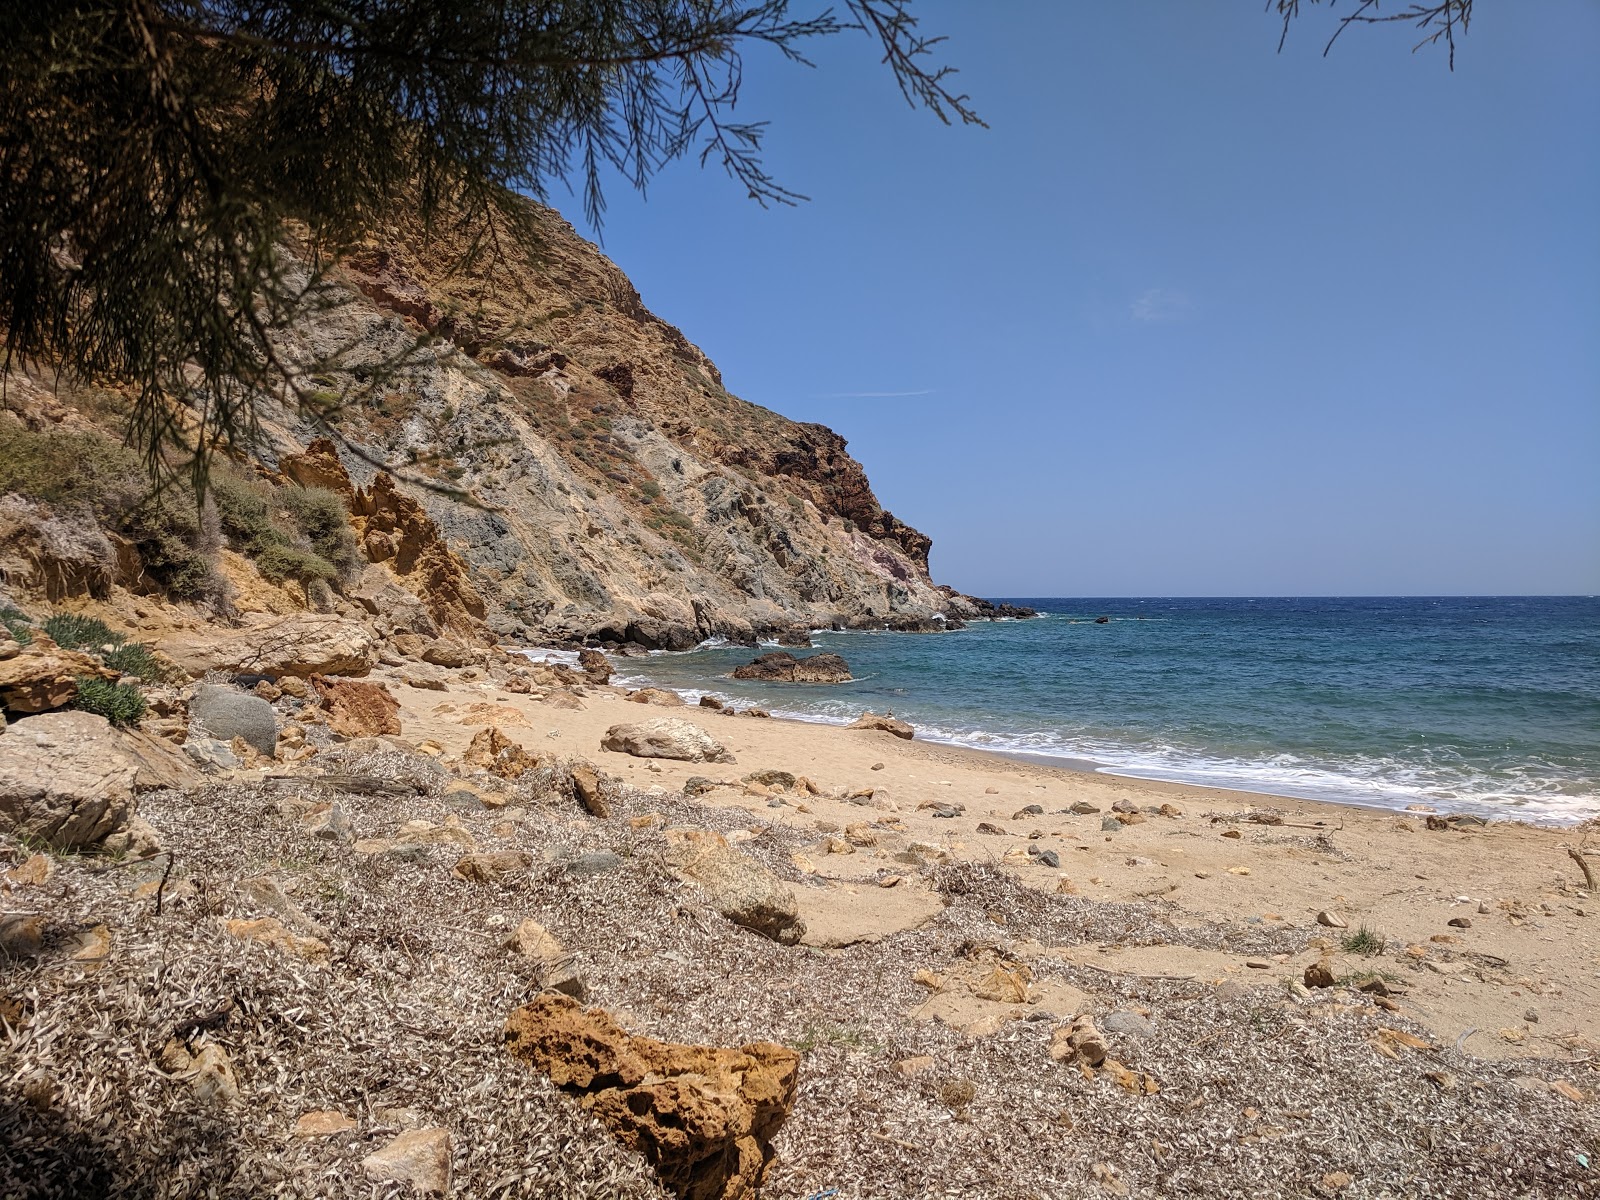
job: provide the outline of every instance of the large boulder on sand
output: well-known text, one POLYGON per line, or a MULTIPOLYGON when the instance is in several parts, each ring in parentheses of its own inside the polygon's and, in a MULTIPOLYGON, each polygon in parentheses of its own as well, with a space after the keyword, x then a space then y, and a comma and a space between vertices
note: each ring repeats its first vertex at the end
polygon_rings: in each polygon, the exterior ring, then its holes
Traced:
POLYGON ((793 1109, 800 1056, 794 1050, 766 1041, 733 1048, 677 1044, 629 1034, 610 1014, 598 1009, 586 1010, 567 995, 547 994, 510 1013, 503 1035, 510 1053, 577 1098, 622 1144, 641 1153, 656 1171, 665 1189, 681 1200, 737 1200, 756 1195, 774 1153, 769 1143, 793 1109))
POLYGON ((262 698, 225 685, 201 683, 187 705, 191 730, 198 726, 211 736, 226 743, 240 736, 264 756, 271 757, 275 754, 277 735, 276 718, 272 705, 262 698))
POLYGON ((799 916, 795 891, 757 862, 736 850, 717 832, 673 828, 664 832, 669 845, 665 861, 675 875, 702 888, 718 911, 730 921, 784 944, 794 944, 804 936, 807 928, 799 916))
POLYGON ((784 651, 775 651, 758 657, 750 663, 736 668, 732 673, 733 678, 771 682, 814 683, 832 683, 847 682, 852 679, 849 666, 841 656, 829 652, 798 658, 784 651))
POLYGON ((661 758, 694 762, 709 761, 731 763, 737 761, 720 743, 695 724, 680 718, 661 718, 638 723, 616 725, 609 728, 601 742, 602 749, 648 758, 661 758))
POLYGON ((888 715, 882 715, 867 711, 848 727, 854 729, 886 732, 905 740, 912 740, 914 736, 914 728, 908 723, 888 715))
POLYGON ((0 832, 63 850, 95 845, 128 822, 140 762, 113 727, 101 716, 75 711, 46 713, 11 723, 0 735, 0 832))
POLYGON ((245 628, 214 633, 186 632, 164 640, 159 647, 194 677, 213 671, 306 677, 313 675, 365 675, 377 661, 380 646, 376 634, 361 621, 323 614, 306 612, 264 619, 245 628))

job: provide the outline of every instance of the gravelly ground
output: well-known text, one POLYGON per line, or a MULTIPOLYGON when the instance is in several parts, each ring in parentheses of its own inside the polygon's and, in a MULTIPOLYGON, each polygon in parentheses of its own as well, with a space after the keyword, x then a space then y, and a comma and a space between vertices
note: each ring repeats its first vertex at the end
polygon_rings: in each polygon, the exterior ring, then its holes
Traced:
MULTIPOLYGON (((799 1097, 764 1194, 775 1199, 974 1196, 1013 1200, 1098 1196, 1582 1197, 1600 1195, 1600 1117, 1595 1104, 1529 1090, 1519 1075, 1568 1080, 1593 1097, 1600 1077, 1592 1063, 1483 1063, 1445 1046, 1384 1057, 1370 1043, 1379 1027, 1424 1032, 1351 992, 1329 990, 1304 1003, 1269 985, 1227 1000, 1206 984, 1115 976, 1040 957, 1029 965, 1094 995, 1097 1010, 1146 1008, 1156 1032, 1113 1041, 1113 1055, 1160 1086, 1144 1096, 1049 1058, 1050 1021, 1019 1021, 980 1039, 906 1016, 927 995, 912 973, 1014 951, 1018 940, 1168 942, 1261 954, 1302 950, 1304 934, 1255 926, 1176 926, 1163 905, 1117 905, 1029 891, 991 868, 967 864, 926 869, 950 907, 926 928, 836 952, 780 946, 729 924, 660 865, 660 832, 628 827, 627 816, 653 812, 707 829, 747 826, 747 815, 642 792, 619 791, 612 820, 590 820, 558 797, 516 796, 527 814, 503 837, 505 813, 461 810, 441 797, 341 796, 360 836, 388 836, 406 819, 441 821, 453 811, 484 848, 523 848, 539 856, 531 872, 499 887, 452 879, 459 846, 432 846, 414 863, 368 858, 309 836, 281 801, 317 792, 283 781, 147 796, 142 809, 175 856, 161 914, 130 890, 161 875, 163 859, 135 866, 66 859, 46 885, 4 899, 48 915, 52 933, 39 959, 0 965, 0 989, 26 1011, 0 1047, 0 1196, 386 1197, 403 1193, 363 1178, 358 1161, 407 1124, 446 1124, 454 1133, 457 1196, 659 1197, 643 1162, 620 1149, 569 1100, 500 1051, 504 1015, 533 992, 531 970, 498 947, 511 925, 532 915, 577 952, 590 995, 636 1031, 670 1039, 731 1044, 765 1037, 806 1049, 799 1097), (331 929, 332 965, 317 967, 223 934, 224 918, 260 916, 234 884, 270 872, 309 915, 331 929), (233 999, 234 1011, 208 1034, 235 1062, 243 1100, 230 1108, 202 1104, 156 1063, 175 1025, 233 999), (314 1142, 288 1136, 294 1119, 309 1109, 338 1109, 361 1120, 357 1133, 314 1142), (113 930, 113 954, 96 970, 70 959, 79 931, 103 922, 113 930), (603 848, 621 855, 621 865, 586 879, 564 870, 567 855, 603 848), (894 1062, 929 1055, 934 1067, 907 1079, 894 1062)), ((770 831, 743 848, 803 885, 788 855, 799 837, 770 831)), ((393 776, 414 766, 382 752, 349 762, 348 769, 393 776)))

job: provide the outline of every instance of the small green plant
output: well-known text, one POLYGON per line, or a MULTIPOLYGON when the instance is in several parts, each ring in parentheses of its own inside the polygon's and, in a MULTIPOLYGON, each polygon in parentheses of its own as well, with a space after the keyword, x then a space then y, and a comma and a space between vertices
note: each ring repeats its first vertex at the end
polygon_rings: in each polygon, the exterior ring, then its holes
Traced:
POLYGON ((30 619, 21 611, 10 605, 0 606, 0 626, 5 629, 10 639, 25 647, 33 641, 33 633, 30 619))
POLYGON ((116 726, 135 723, 146 713, 146 701, 137 687, 116 683, 94 676, 78 677, 78 691, 73 708, 101 716, 116 726))
POLYGON ((106 646, 122 646, 126 641, 125 635, 112 630, 101 620, 76 614, 56 614, 46 619, 43 625, 43 631, 63 649, 99 651, 106 646))
POLYGON ((1348 953, 1370 956, 1382 954, 1385 948, 1385 937, 1362 924, 1359 929, 1344 936, 1341 942, 1342 949, 1348 953))
POLYGON ((162 680, 166 673, 147 646, 141 643, 126 642, 104 653, 101 657, 106 666, 122 675, 136 676, 146 682, 156 682, 162 680))
POLYGON ((218 471, 213 477, 212 486, 222 530, 232 545, 254 561, 263 576, 278 583, 292 578, 306 584, 353 578, 360 568, 360 556, 342 499, 327 489, 293 486, 277 488, 244 477, 236 471, 218 471))
POLYGON ((865 1028, 823 1021, 808 1026, 799 1038, 792 1043, 794 1048, 803 1052, 810 1052, 822 1046, 836 1046, 851 1050, 872 1051, 881 1048, 865 1028))

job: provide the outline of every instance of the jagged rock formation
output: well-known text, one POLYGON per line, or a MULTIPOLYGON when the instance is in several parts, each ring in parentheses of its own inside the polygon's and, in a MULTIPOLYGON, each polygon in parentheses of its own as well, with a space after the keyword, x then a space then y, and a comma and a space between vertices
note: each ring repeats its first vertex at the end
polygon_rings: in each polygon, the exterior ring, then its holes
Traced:
MULTIPOLYGON (((928 538, 884 511, 841 437, 820 425, 797 423, 727 393, 717 368, 677 330, 649 312, 624 274, 551 210, 539 210, 540 243, 530 258, 513 256, 489 269, 458 269, 461 247, 435 229, 428 235, 400 221, 382 232, 342 267, 350 302, 319 315, 299 331, 302 353, 350 345, 376 362, 391 358, 423 330, 441 338, 421 365, 408 368, 379 407, 346 419, 345 432, 376 459, 416 463, 415 474, 471 495, 477 506, 381 476, 354 495, 368 553, 376 561, 368 496, 412 499, 431 516, 481 594, 488 627, 502 637, 684 649, 713 634, 744 642, 826 626, 933 630, 984 614, 978 604, 928 579, 928 538)), ((304 455, 285 441, 284 473, 304 483, 343 487, 331 444, 304 455)), ((346 454, 344 465, 360 479, 371 471, 346 454)))
MULTIPOLYGON (((203 519, 188 538, 195 571, 212 571, 212 604, 249 622, 308 615, 357 620, 383 638, 448 633, 471 644, 494 639, 564 644, 686 649, 713 635, 748 644, 767 638, 804 646, 813 627, 945 630, 970 619, 1016 615, 933 584, 927 571, 930 540, 883 509, 842 438, 820 425, 795 422, 728 393, 716 366, 678 331, 648 311, 623 273, 551 210, 537 209, 538 243, 527 255, 512 247, 500 262, 468 261, 448 229, 425 230, 398 219, 335 270, 329 293, 282 340, 287 361, 343 360, 355 376, 379 379, 378 395, 338 409, 338 446, 308 420, 262 397, 258 411, 264 436, 248 466, 265 484, 328 489, 344 499, 362 563, 333 584, 263 576, 239 546, 225 547, 203 519)), ((162 593, 128 538, 25 496, 0 496, 0 583, 53 603, 162 593)), ((35 434, 59 428, 106 433, 122 399, 13 374, 15 418, 35 434)), ((277 664, 205 661, 202 667, 267 670, 277 664)), ((170 638, 180 644, 210 630, 180 624, 170 638)), ((295 673, 365 669, 306 661, 295 673)))

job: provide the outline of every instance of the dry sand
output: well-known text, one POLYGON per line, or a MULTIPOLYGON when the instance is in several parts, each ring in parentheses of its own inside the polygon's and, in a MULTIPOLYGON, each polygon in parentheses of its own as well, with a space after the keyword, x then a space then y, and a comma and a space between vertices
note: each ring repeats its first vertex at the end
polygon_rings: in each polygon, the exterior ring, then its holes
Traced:
POLYGON ((378 671, 403 702, 404 740, 453 762, 488 720, 536 754, 589 758, 611 774, 607 819, 525 778, 499 787, 498 808, 459 798, 457 777, 381 740, 335 745, 290 769, 275 763, 191 793, 150 792, 140 804, 176 866, 62 857, 42 882, 14 883, 5 904, 45 917, 43 950, 0 970, 0 1196, 282 1197, 401 1200, 406 1186, 369 1180, 360 1164, 407 1128, 448 1132, 455 1196, 665 1200, 645 1165, 501 1046, 505 1014, 539 989, 539 978, 501 943, 522 920, 535 919, 573 953, 590 998, 637 1034, 722 1046, 769 1038, 803 1051, 798 1098, 777 1139, 765 1200, 1075 1200, 1079 1197, 1600 1197, 1594 916, 1563 845, 1582 835, 1506 825, 1436 832, 1407 817, 1088 775, 866 732, 631 703, 611 688, 582 688, 581 710, 456 678, 444 692, 399 684, 399 672, 378 671), (794 888, 809 928, 805 945, 783 946, 735 925, 666 867, 663 824, 716 830, 794 888), (650 762, 598 749, 609 726, 666 715, 695 722, 729 748, 737 764, 650 762), (323 947, 310 959, 229 932, 266 916, 254 878, 273 880, 323 947), (175 1038, 231 1062, 236 1096, 206 1099, 166 1058, 175 1038), (1051 1056, 1057 1031, 1080 1010, 1096 1014, 1113 1063, 1095 1070, 1051 1056), (468 846, 526 854, 530 866, 493 885, 458 879, 452 868, 468 846), (355 846, 314 836, 306 806, 333 795, 348 815, 355 846), (754 796, 742 777, 777 769, 816 785, 754 796), (1363 924, 1382 935, 1384 954, 1348 954, 1339 941, 1363 924), (1114 803, 1172 812, 1103 831, 1114 803), (1296 981, 1325 955, 1341 985, 1307 990, 1296 981), (420 826, 428 834, 399 855, 363 850, 420 826), (327 1136, 300 1133, 308 1113, 339 1127, 327 1136), (692 777, 726 782, 691 800, 682 787, 692 777), (1059 869, 1029 862, 1028 846, 1054 851, 1059 869), (1348 931, 1317 925, 1318 910, 1337 911, 1348 931), (1356 990, 1361 977, 1380 979, 1390 997, 1356 990), (922 804, 962 805, 947 819, 922 804))
POLYGON ((1600 1008, 1600 896, 1590 895, 1565 847, 1581 845, 1584 832, 1505 823, 1429 831, 1424 813, 1397 813, 1066 770, 989 753, 804 722, 727 715, 698 707, 669 708, 626 702, 618 689, 590 688, 581 712, 554 707, 486 685, 458 684, 450 695, 399 686, 408 738, 434 738, 452 755, 491 717, 532 751, 583 755, 636 786, 676 792, 693 776, 727 782, 700 802, 748 811, 752 828, 771 825, 816 833, 820 846, 806 857, 818 876, 848 896, 848 919, 870 931, 880 908, 899 909, 900 896, 861 879, 894 868, 892 843, 931 842, 956 860, 990 863, 1030 887, 1102 900, 1158 903, 1174 922, 1222 922, 1288 932, 1303 948, 1271 957, 1169 946, 1078 946, 1075 959, 1111 969, 1219 981, 1238 976, 1251 982, 1300 980, 1306 966, 1328 957, 1336 977, 1377 971, 1408 991, 1404 1010, 1443 1039, 1469 1035, 1465 1047, 1480 1057, 1558 1055, 1591 1045, 1600 1008), (737 757, 737 765, 642 760, 598 748, 608 726, 660 716, 683 717, 710 732, 737 757), (847 856, 827 853, 821 842, 851 823, 897 816, 905 838, 847 856), (745 793, 741 777, 768 768, 804 775, 827 796, 786 796, 781 807, 745 793), (1348 954, 1341 943, 1364 926, 1387 944, 1382 955, 1348 954), (1101 825, 1119 801, 1138 806, 1145 820, 1107 832, 1101 825), (1055 850, 1060 869, 1016 861, 1030 845, 1055 850), (865 806, 829 798, 861 789, 874 791, 865 806), (940 819, 923 805, 960 804, 962 815, 940 819), (1316 924, 1325 910, 1346 922, 1345 930, 1316 924), (1079 816, 1066 810, 1081 801, 1101 812, 1079 816), (1043 807, 1043 815, 1020 815, 1031 804, 1043 807), (1155 815, 1166 804, 1182 815, 1155 815))

